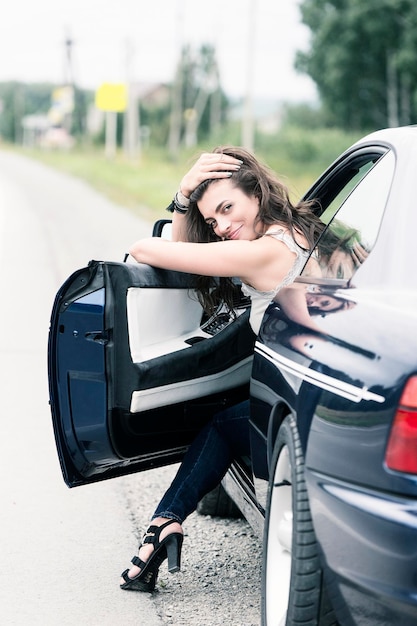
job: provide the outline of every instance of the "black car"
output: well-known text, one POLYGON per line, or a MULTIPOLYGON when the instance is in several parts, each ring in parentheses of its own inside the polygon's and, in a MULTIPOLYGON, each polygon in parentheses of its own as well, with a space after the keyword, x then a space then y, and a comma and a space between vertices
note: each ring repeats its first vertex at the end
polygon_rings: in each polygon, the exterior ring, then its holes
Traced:
MULTIPOLYGON (((309 624, 409 626, 417 623, 417 277, 414 249, 417 218, 414 179, 417 161, 417 127, 381 130, 366 137, 341 154, 306 195, 327 227, 300 276, 270 303, 257 338, 248 324, 248 301, 241 297, 232 316, 221 306, 212 318, 206 319, 196 298, 194 276, 151 268, 134 262, 114 263, 93 261, 73 274, 58 291, 52 312, 49 343, 50 401, 57 447, 65 482, 72 487, 179 461, 197 432, 217 408, 251 397, 251 457, 236 460, 223 481, 223 489, 263 539, 263 626, 309 624)), ((158 222, 153 233, 158 236, 166 225, 158 222)))

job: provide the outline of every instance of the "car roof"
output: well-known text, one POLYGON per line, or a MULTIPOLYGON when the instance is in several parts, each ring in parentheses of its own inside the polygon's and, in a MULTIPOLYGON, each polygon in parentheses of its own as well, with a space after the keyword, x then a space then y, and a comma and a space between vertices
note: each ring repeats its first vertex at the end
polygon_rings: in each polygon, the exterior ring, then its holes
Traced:
POLYGON ((364 136, 352 145, 354 146, 372 143, 388 143, 394 146, 407 140, 412 142, 417 141, 417 125, 409 125, 407 126, 387 128, 374 131, 364 136))

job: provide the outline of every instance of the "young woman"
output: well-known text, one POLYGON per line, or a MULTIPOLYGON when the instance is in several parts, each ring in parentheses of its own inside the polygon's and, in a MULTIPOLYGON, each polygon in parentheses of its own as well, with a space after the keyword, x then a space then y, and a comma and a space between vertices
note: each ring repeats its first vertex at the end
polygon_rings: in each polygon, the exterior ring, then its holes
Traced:
MULTIPOLYGON (((179 190, 169 208, 173 213, 173 241, 154 238, 141 240, 132 245, 130 253, 137 261, 162 268, 200 275, 200 299, 209 314, 213 308, 212 295, 213 277, 219 277, 221 297, 228 303, 232 303, 232 277, 241 278, 243 292, 251 297, 250 323, 254 332, 258 333, 263 314, 269 303, 283 286, 291 283, 300 272, 323 229, 323 225, 311 210, 308 203, 292 204, 287 190, 270 169, 245 150, 237 147, 220 147, 209 153, 204 153, 182 179, 179 190)), ((152 518, 152 523, 144 537, 137 556, 132 559, 133 566, 122 573, 120 588, 141 591, 153 591, 160 566, 167 557, 169 572, 179 571, 183 534, 181 523, 195 510, 200 499, 220 482, 235 457, 249 454, 249 402, 247 401, 216 414, 200 433, 188 450, 170 487, 163 497, 152 518)))

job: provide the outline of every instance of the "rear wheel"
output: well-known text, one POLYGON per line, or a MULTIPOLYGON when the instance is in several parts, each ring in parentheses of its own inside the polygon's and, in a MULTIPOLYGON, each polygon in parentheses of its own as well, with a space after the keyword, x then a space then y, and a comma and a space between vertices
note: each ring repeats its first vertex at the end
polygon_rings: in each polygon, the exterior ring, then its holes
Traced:
POLYGON ((292 416, 288 416, 281 425, 272 460, 267 511, 265 526, 263 556, 263 577, 262 622, 263 626, 324 626, 337 625, 332 609, 326 604, 317 544, 313 527, 304 477, 304 460, 296 423, 292 416))

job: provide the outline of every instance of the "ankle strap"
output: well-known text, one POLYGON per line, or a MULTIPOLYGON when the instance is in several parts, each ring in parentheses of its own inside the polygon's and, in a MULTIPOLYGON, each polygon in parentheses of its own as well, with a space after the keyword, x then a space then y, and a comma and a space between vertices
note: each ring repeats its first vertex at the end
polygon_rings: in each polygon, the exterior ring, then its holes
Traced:
POLYGON ((142 540, 142 545, 147 544, 153 544, 156 549, 160 543, 159 538, 161 533, 164 528, 176 522, 176 520, 172 519, 166 522, 160 526, 152 525, 148 528, 142 540))

